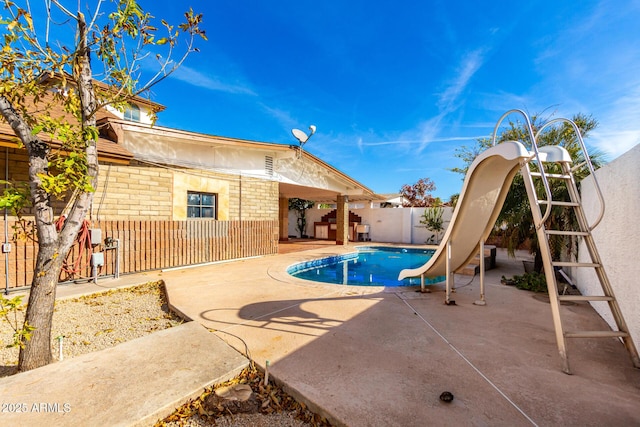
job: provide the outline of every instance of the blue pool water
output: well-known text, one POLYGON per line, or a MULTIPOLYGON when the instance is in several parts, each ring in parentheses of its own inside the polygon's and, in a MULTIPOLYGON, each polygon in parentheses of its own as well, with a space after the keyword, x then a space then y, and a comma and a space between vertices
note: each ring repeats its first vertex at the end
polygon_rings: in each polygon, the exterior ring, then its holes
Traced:
MULTIPOLYGON (((295 277, 308 280, 336 284, 362 286, 382 286, 391 287, 420 285, 420 278, 409 278, 398 282, 397 278, 400 271, 407 268, 416 268, 427 262, 433 254, 433 250, 391 247, 359 247, 357 253, 329 257, 297 264, 288 268, 287 272, 295 277)), ((445 277, 425 278, 426 284, 444 281, 445 277)))

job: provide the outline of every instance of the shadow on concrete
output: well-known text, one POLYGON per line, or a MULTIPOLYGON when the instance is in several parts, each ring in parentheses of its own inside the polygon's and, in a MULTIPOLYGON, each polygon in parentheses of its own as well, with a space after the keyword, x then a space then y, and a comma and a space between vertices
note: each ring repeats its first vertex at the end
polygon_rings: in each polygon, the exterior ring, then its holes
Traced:
MULTIPOLYGON (((339 424, 417 426, 428 425, 630 425, 639 423, 640 375, 630 364, 624 347, 616 340, 569 341, 569 355, 575 375, 569 376, 561 372, 549 307, 532 293, 502 286, 491 286, 487 307, 474 306, 478 284, 457 290, 457 306, 445 306, 439 288, 429 295, 401 289, 378 294, 254 302, 240 307, 238 315, 244 322, 233 326, 233 333, 243 339, 257 357, 256 361, 277 360, 271 366, 272 374, 339 424), (345 313, 365 300, 369 302, 365 309, 346 319, 336 313, 345 313), (303 345, 288 347, 285 342, 296 336, 308 338, 303 345), (446 390, 455 396, 453 403, 444 403, 438 398, 446 390)), ((586 303, 565 308, 564 316, 567 326, 603 328, 603 321, 586 303)), ((214 321, 216 309, 201 313, 203 317, 214 321)))

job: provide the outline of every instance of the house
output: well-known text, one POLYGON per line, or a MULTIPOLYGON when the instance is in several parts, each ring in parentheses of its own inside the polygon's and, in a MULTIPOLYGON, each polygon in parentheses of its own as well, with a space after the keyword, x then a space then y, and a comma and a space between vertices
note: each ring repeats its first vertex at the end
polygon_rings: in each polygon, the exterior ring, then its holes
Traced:
MULTIPOLYGON (((288 199, 294 197, 337 204, 340 212, 348 212, 348 201, 373 200, 377 198, 371 190, 296 145, 241 140, 151 125, 152 112, 161 112, 165 107, 137 97, 125 112, 109 109, 100 112, 97 117, 100 134, 98 146, 100 168, 98 183, 86 227, 89 242, 74 249, 68 259, 70 266, 59 280, 64 281, 91 278, 93 274, 114 275, 277 253, 279 241, 288 238, 288 199)), ((13 245, 12 250, 3 254, 8 260, 4 289, 17 289, 31 284, 36 247, 33 242, 16 239, 13 232, 16 221, 6 211, 3 222, 5 242, 13 245)), ((4 179, 15 182, 27 181, 27 156, 8 125, 0 122, 0 146, 4 147, 4 153, 0 152, 0 166, 5 172, 4 179)), ((336 238, 337 243, 347 243, 346 227, 336 238)), ((65 210, 62 202, 54 214, 58 216, 65 210)), ((339 226, 347 221, 344 215, 338 218, 339 226)))

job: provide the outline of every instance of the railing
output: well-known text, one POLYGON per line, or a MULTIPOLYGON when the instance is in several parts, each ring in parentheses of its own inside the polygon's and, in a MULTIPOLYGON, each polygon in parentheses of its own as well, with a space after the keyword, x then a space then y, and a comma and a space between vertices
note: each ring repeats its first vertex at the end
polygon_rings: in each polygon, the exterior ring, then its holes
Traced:
MULTIPOLYGON (((93 276, 91 261, 91 253, 103 252, 104 257, 104 265, 98 269, 98 277, 116 275, 116 264, 119 274, 123 274, 264 255, 276 254, 278 249, 278 221, 223 221, 201 220, 175 221, 142 221, 94 221, 90 227, 101 230, 101 244, 95 246, 89 245, 83 249, 78 243, 73 247, 66 259, 66 265, 61 274, 60 282, 90 280, 93 276), (110 245, 104 245, 105 238, 113 241, 110 245), (119 252, 119 258, 116 262, 116 256, 119 252)), ((8 272, 0 282, 2 291, 31 286, 37 251, 37 244, 30 240, 12 238, 15 222, 9 221, 8 226, 11 243, 11 251, 2 255, 8 258, 8 272)))

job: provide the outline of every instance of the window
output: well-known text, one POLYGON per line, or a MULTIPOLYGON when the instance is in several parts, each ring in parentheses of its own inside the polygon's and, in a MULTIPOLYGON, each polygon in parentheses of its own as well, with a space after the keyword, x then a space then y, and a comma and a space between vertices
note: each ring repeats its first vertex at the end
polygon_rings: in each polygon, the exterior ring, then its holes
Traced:
POLYGON ((217 219, 217 211, 216 207, 217 203, 217 194, 209 193, 193 192, 189 191, 187 194, 187 218, 210 218, 217 219))
POLYGON ((133 121, 140 122, 140 109, 137 105, 133 104, 130 104, 127 108, 124 113, 124 119, 127 120, 133 121))

